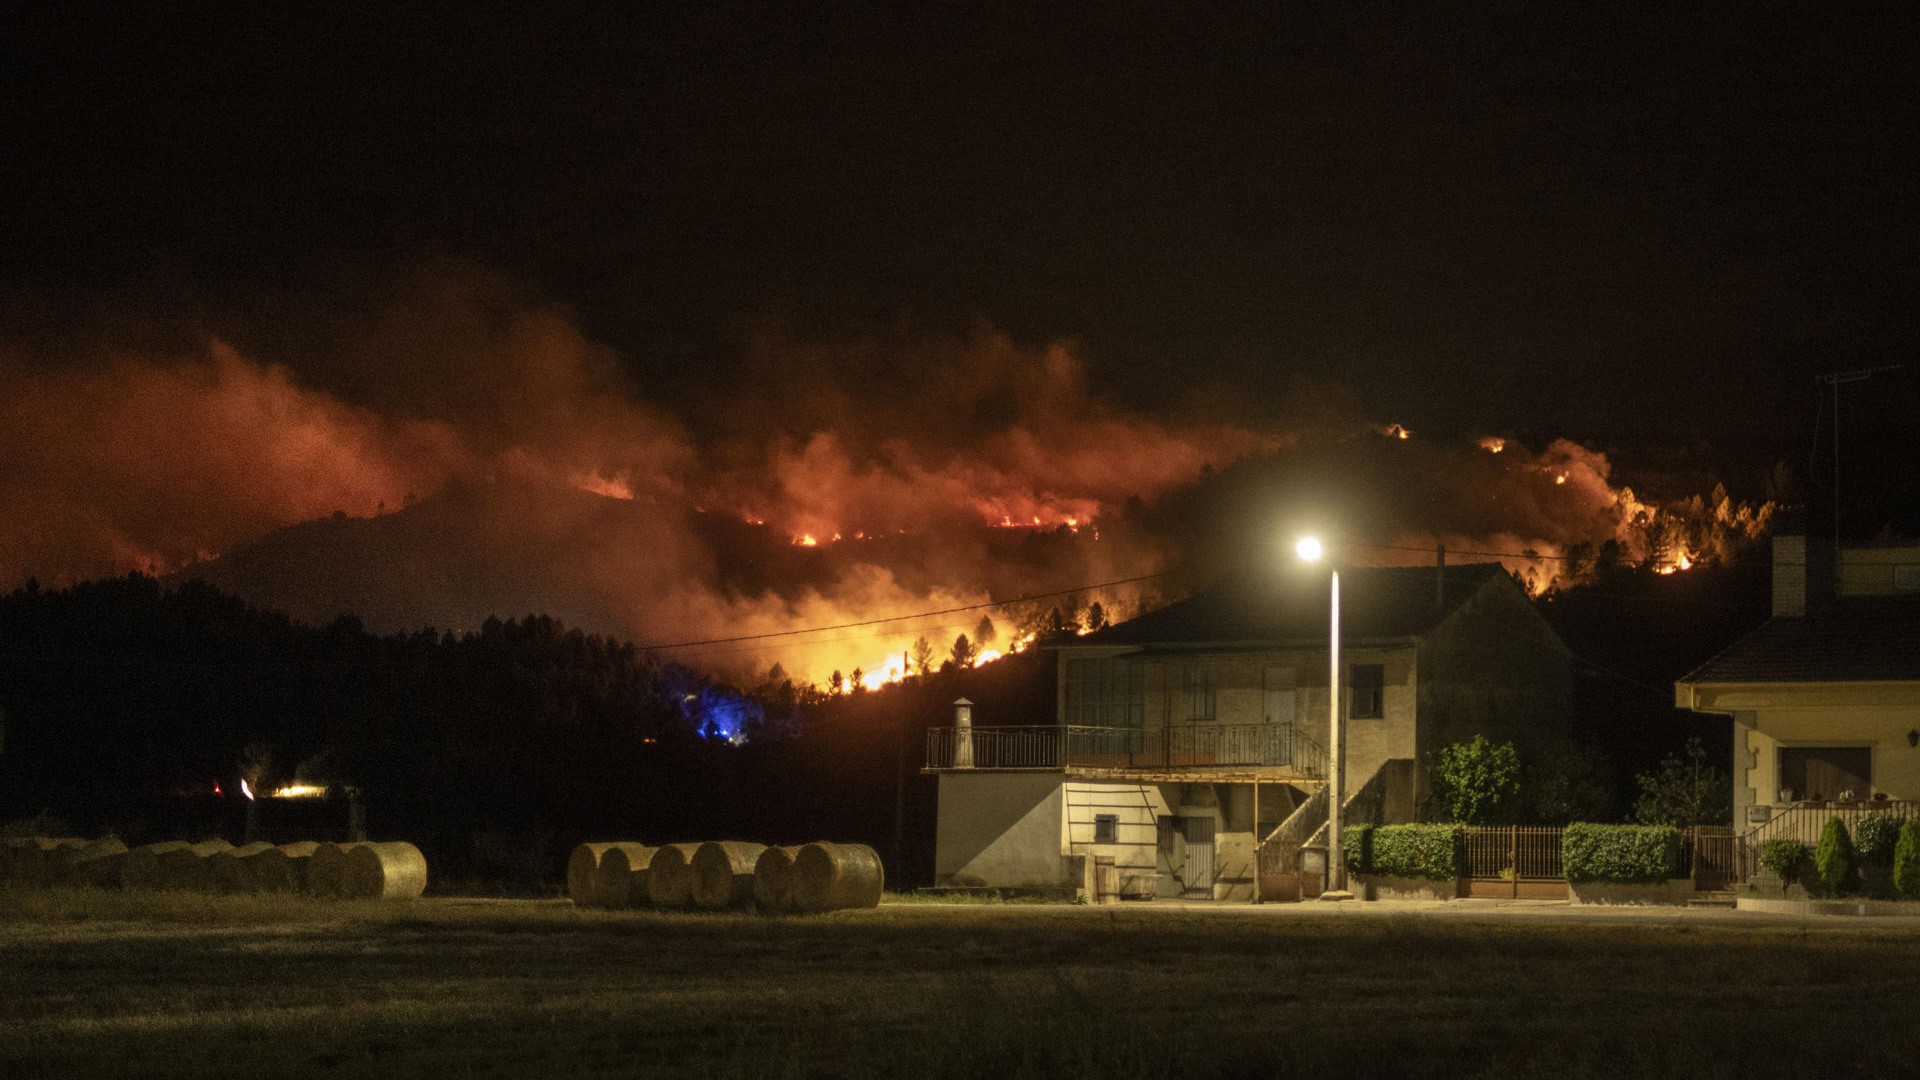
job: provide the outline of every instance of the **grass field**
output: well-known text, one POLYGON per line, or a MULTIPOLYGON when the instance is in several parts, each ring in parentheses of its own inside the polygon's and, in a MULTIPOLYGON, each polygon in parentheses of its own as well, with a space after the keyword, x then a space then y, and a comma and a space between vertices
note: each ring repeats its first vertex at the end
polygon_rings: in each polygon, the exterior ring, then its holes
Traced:
POLYGON ((0 1077, 114 1076, 673 1077, 1212 1077, 1217 1076, 1904 1077, 1920 1063, 1920 928, 1845 921, 1763 921, 1741 916, 1568 919, 1413 914, 1309 905, 1221 911, 909 904, 802 919, 580 911, 555 901, 308 902, 294 899, 0 890, 0 1077))

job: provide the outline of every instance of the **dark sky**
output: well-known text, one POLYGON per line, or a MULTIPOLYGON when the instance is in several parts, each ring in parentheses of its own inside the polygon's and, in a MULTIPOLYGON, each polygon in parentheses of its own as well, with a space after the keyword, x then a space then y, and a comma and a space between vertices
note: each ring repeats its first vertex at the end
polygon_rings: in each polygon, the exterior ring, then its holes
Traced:
MULTIPOLYGON (((99 309, 222 317, 356 288, 424 259, 472 259, 571 309, 664 402, 690 402, 734 370, 746 326, 773 316, 826 334, 907 317, 940 328, 982 319, 1026 339, 1077 339, 1098 381, 1135 408, 1229 394, 1239 408, 1284 414, 1287 401, 1336 383, 1382 422, 1605 439, 1669 438, 1782 456, 1804 448, 1818 371, 1910 361, 1914 324, 1915 15, 1908 5, 1469 5, 1302 4, 1196 7, 1163 4, 1011 5, 935 15, 925 4, 864 8, 643 4, 583 13, 554 5, 65 3, 11 6, 0 30, 5 218, 0 293, 9 333, 99 309)), ((1913 366, 1857 406, 1912 414, 1913 366)))

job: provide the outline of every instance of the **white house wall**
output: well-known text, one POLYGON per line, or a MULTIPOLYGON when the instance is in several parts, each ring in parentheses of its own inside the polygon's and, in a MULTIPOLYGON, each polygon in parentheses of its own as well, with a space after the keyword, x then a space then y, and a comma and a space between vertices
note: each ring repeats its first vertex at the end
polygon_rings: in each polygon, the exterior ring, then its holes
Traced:
MULTIPOLYGON (((1746 806, 1777 803, 1780 786, 1778 750, 1794 746, 1870 746, 1873 787, 1899 799, 1920 799, 1920 750, 1908 745, 1907 733, 1920 728, 1920 692, 1912 704, 1883 706, 1762 708, 1735 713, 1735 809, 1738 822, 1744 822, 1746 806)), ((1810 793, 1795 792, 1798 799, 1810 793)), ((1838 793, 1824 793, 1829 799, 1838 793)))
POLYGON ((1153 873, 1156 869, 1158 817, 1172 813, 1160 784, 1071 782, 1065 785, 1065 850, 1068 854, 1113 858, 1124 878, 1128 872, 1153 873), (1095 843, 1096 816, 1109 813, 1117 818, 1114 843, 1095 843))
POLYGON ((963 886, 1028 887, 1080 886, 1081 881, 1071 874, 1063 852, 1066 824, 1063 776, 1054 773, 991 772, 948 772, 939 776, 936 828, 936 883, 963 886))

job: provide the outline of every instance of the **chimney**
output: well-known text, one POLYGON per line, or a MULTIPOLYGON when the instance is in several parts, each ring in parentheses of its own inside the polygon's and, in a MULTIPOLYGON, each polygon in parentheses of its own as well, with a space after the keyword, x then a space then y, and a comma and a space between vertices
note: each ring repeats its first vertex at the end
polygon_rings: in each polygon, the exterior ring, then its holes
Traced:
POLYGON ((1777 616, 1804 616, 1823 608, 1834 596, 1834 562, 1830 541, 1809 528, 1806 509, 1797 507, 1779 511, 1773 519, 1772 615, 1777 616))
POLYGON ((955 737, 954 768, 974 768, 974 747, 972 729, 972 703, 964 697, 955 700, 955 737))

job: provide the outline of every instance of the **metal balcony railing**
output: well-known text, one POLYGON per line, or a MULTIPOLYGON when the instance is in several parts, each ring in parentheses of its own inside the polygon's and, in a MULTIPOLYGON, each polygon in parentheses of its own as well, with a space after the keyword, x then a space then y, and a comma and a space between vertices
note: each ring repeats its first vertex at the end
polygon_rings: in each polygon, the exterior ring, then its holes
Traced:
POLYGON ((941 728, 928 730, 927 769, 1054 769, 1074 767, 1156 770, 1271 767, 1289 768, 1304 776, 1317 778, 1325 776, 1325 750, 1295 724, 1224 724, 1196 721, 1159 728, 1141 729, 1050 725, 1003 727, 941 728))

